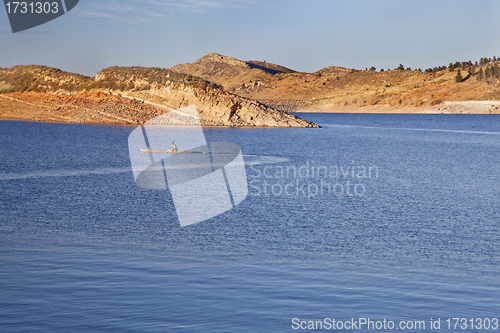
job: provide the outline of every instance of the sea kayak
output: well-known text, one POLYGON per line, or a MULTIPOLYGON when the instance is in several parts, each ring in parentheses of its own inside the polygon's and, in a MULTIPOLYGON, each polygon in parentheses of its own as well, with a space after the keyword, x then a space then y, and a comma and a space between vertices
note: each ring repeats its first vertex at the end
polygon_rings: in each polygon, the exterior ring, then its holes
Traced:
POLYGON ((168 153, 172 154, 191 153, 205 153, 201 151, 176 151, 169 149, 171 150, 157 150, 153 149, 141 148, 142 153, 168 153))

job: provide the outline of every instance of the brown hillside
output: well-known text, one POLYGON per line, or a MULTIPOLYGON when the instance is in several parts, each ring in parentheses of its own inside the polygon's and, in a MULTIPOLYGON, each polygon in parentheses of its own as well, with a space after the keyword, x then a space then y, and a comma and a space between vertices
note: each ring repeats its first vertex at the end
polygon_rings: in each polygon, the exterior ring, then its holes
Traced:
POLYGON ((0 68, 0 93, 4 92, 25 91, 56 91, 62 89, 69 91, 77 91, 85 88, 93 81, 90 77, 63 71, 51 67, 32 65, 21 65, 8 68, 0 68))
POLYGON ((201 124, 207 126, 316 127, 316 125, 279 110, 268 107, 254 100, 223 91, 217 84, 193 75, 175 72, 167 69, 135 67, 114 67, 106 68, 92 78, 65 72, 52 68, 40 66, 18 66, 8 69, 0 69, 0 118, 69 122, 133 124, 146 121, 171 110, 194 104, 199 112, 201 124))
POLYGON ((229 57, 214 53, 209 53, 192 64, 181 64, 168 68, 176 72, 189 74, 201 77, 216 83, 222 85, 226 91, 233 92, 243 84, 249 82, 264 81, 268 81, 273 75, 281 73, 295 73, 295 71, 282 66, 264 62, 256 61, 242 61, 229 57))
POLYGON ((267 105, 288 111, 310 111, 343 112, 354 108, 361 112, 370 112, 367 107, 376 106, 387 106, 397 108, 410 107, 423 109, 449 101, 490 100, 500 100, 500 94, 498 81, 500 72, 478 80, 477 72, 498 65, 499 61, 490 62, 483 65, 474 67, 474 74, 467 77, 469 66, 461 68, 464 80, 458 84, 455 80, 458 68, 450 72, 447 68, 427 72, 408 70, 389 70, 381 72, 366 70, 357 70, 334 66, 326 67, 314 73, 306 73, 289 70, 280 66, 263 62, 243 61, 211 53, 193 63, 174 66, 172 70, 199 76, 222 85, 226 91, 257 100, 267 105), (265 71, 261 68, 251 68, 252 64, 276 70, 276 72, 265 71))
MULTIPOLYGON (((204 125, 243 126, 262 126, 307 127, 313 125, 289 116, 287 112, 404 112, 498 113, 497 103, 500 99, 500 58, 489 59, 482 58, 479 66, 474 66, 471 61, 452 64, 424 71, 403 69, 380 71, 347 69, 342 67, 329 66, 312 73, 297 72, 282 66, 261 61, 244 61, 214 53, 210 53, 191 64, 179 64, 168 69, 135 67, 114 67, 106 68, 92 78, 42 66, 17 66, 10 68, 0 68, 0 94, 19 92, 42 92, 56 94, 75 94, 85 92, 104 92, 128 98, 134 98, 169 110, 195 103, 203 117, 204 125), (488 103, 470 104, 465 101, 488 101, 488 103), (458 69, 462 74, 461 79, 457 80, 458 69)), ((140 117, 136 121, 142 121, 140 117)))
POLYGON ((101 92, 88 92, 72 94, 57 94, 31 91, 22 93, 18 92, 4 94, 0 94, 0 118, 9 119, 55 122, 89 123, 106 124, 135 124, 142 123, 148 120, 164 113, 165 111, 136 99, 124 98, 107 93, 101 92))
POLYGON ((452 71, 446 70, 434 73, 426 73, 414 71, 406 71, 394 70, 382 72, 360 71, 347 74, 343 79, 341 78, 338 86, 331 86, 332 90, 328 90, 328 94, 318 94, 319 90, 313 91, 311 88, 311 98, 308 105, 310 109, 330 111, 342 110, 346 107, 355 107, 360 109, 372 106, 389 106, 397 108, 408 107, 426 108, 449 101, 477 101, 500 100, 499 77, 491 77, 478 80, 477 71, 480 69, 484 70, 494 64, 489 64, 475 69, 475 74, 469 76, 465 70, 462 82, 456 82, 457 70, 452 71))

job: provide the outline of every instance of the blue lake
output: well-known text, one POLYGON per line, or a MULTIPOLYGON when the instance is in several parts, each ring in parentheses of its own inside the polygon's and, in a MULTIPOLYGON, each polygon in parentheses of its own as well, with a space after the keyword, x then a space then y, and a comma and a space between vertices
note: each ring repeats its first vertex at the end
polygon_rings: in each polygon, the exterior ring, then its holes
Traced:
MULTIPOLYGON (((447 318, 465 318, 468 327, 459 331, 476 331, 479 323, 491 322, 489 331, 500 331, 500 163, 500 117, 495 115, 416 115, 304 114, 299 115, 322 126, 317 129, 262 129, 204 128, 207 141, 237 143, 244 156, 249 186, 249 196, 232 210, 206 221, 180 228, 170 192, 137 188, 131 171, 127 139, 134 127, 0 121, 0 332, 293 332, 321 320, 324 330, 333 319, 345 323, 364 320, 393 322, 397 328, 401 322, 415 331, 429 332, 432 320, 441 320, 441 331, 447 331, 447 318), (416 320, 427 326, 418 328, 416 320)), ((390 332, 388 327, 374 330, 390 332)))

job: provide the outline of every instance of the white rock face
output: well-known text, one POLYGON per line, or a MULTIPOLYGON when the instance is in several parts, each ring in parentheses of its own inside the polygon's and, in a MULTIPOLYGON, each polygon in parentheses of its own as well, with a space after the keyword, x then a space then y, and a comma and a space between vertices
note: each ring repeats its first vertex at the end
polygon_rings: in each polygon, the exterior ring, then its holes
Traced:
POLYGON ((195 104, 199 114, 202 126, 226 126, 249 127, 318 127, 317 125, 284 112, 267 107, 256 101, 229 93, 216 89, 209 89, 205 90, 197 88, 190 87, 172 88, 166 87, 152 90, 136 92, 129 94, 135 97, 164 105, 166 107, 176 109, 195 104))

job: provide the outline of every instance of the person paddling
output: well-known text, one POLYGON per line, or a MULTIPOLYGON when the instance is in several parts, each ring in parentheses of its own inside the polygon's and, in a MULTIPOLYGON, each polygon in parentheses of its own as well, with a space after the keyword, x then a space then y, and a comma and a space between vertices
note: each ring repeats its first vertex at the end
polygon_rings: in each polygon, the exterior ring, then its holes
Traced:
POLYGON ((173 140, 171 147, 172 149, 171 148, 172 153, 176 153, 178 152, 178 148, 173 140))

